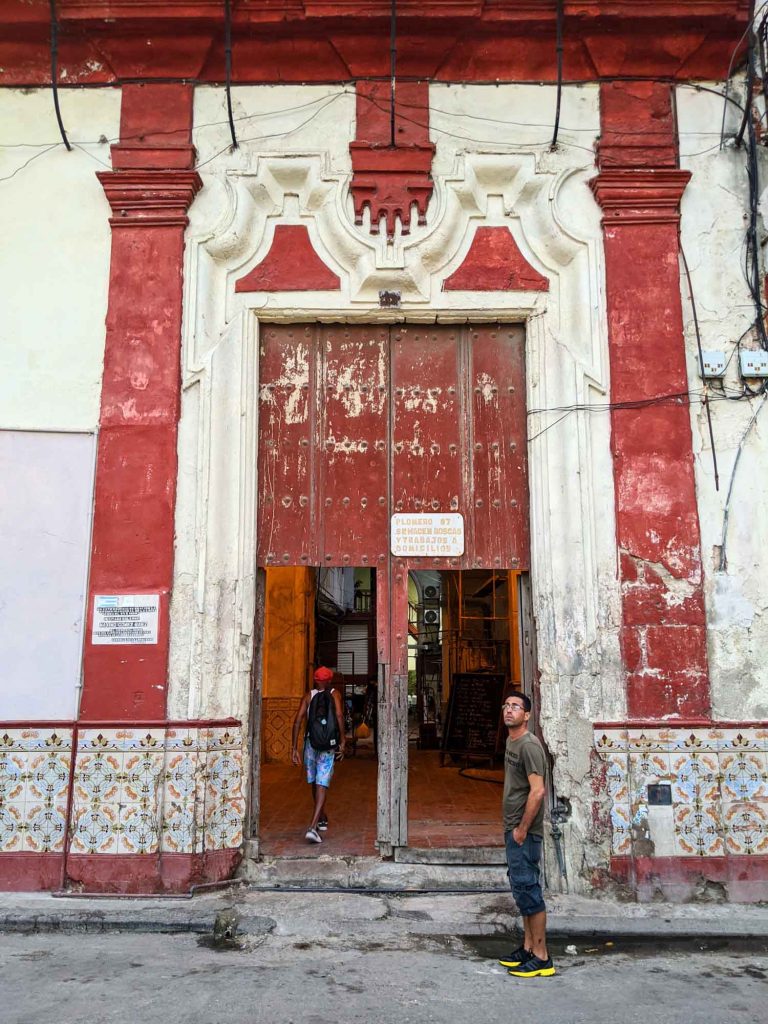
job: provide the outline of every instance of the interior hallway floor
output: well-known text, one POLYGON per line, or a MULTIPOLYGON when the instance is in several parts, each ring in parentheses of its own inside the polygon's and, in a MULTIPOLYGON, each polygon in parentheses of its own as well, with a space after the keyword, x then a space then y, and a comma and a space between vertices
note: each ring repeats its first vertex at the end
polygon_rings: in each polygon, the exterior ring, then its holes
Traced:
MULTIPOLYGON (((371 744, 359 744, 356 755, 348 757, 336 767, 327 799, 329 826, 322 845, 310 844, 304 836, 311 817, 311 791, 305 780, 304 769, 280 763, 268 763, 262 766, 260 849, 265 856, 304 857, 312 849, 319 854, 365 856, 375 855, 377 801, 376 796, 377 764, 371 744)), ((459 768, 448 760, 445 767, 440 767, 440 751, 422 751, 409 747, 409 846, 438 848, 502 846, 501 804, 502 788, 497 782, 480 781, 459 774, 459 768)), ((479 767, 470 773, 501 780, 502 772, 479 767)))

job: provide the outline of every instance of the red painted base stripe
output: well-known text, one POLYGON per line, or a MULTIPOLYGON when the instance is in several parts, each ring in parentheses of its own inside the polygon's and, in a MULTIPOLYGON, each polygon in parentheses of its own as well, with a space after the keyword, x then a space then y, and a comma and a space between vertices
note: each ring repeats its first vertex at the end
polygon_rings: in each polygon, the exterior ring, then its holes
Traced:
MULTIPOLYGON (((111 855, 84 855, 70 854, 67 859, 67 884, 83 892, 126 894, 188 893, 192 886, 225 880, 232 877, 241 859, 241 849, 207 851, 203 854, 111 855)), ((0 853, 0 892, 55 891, 60 888, 63 854, 0 853)))

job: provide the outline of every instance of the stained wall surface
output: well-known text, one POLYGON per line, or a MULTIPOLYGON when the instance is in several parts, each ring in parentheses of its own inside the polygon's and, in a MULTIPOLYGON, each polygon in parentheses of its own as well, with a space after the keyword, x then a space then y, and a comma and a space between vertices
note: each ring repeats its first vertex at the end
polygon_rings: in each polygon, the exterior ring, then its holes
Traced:
MULTIPOLYGON (((720 146, 719 130, 724 104, 717 96, 682 85, 676 90, 681 166, 693 173, 682 200, 682 239, 690 269, 703 350, 722 351, 728 364, 722 383, 710 387, 710 409, 719 477, 719 490, 715 488, 714 467, 706 413, 700 399, 702 390, 697 343, 687 281, 681 276, 690 387, 694 395, 691 410, 708 628, 708 649, 714 717, 737 720, 768 718, 768 663, 764 655, 768 638, 768 520, 763 512, 768 506, 768 481, 765 470, 768 453, 768 416, 763 398, 734 400, 744 389, 738 373, 739 348, 756 348, 755 311, 743 274, 748 193, 746 150, 720 146)), ((725 133, 737 131, 740 109, 729 104, 725 133)), ((734 88, 735 99, 742 98, 738 80, 734 88)))

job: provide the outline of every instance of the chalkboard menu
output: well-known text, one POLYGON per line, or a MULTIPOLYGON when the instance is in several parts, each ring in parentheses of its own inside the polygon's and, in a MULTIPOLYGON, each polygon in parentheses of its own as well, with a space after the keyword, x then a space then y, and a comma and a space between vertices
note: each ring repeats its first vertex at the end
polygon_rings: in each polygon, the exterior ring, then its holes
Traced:
POLYGON ((501 706, 506 680, 504 675, 484 673, 458 673, 453 676, 443 734, 442 753, 458 756, 493 759, 500 751, 503 740, 501 706))

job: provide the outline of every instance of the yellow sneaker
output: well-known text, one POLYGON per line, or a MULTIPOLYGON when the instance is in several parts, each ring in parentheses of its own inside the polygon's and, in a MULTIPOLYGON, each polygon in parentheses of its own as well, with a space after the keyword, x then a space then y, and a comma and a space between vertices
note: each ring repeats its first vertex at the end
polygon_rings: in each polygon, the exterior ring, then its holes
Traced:
POLYGON ((542 960, 532 954, 527 961, 509 969, 508 972, 511 976, 524 978, 537 977, 547 977, 555 975, 556 972, 551 958, 542 960))

